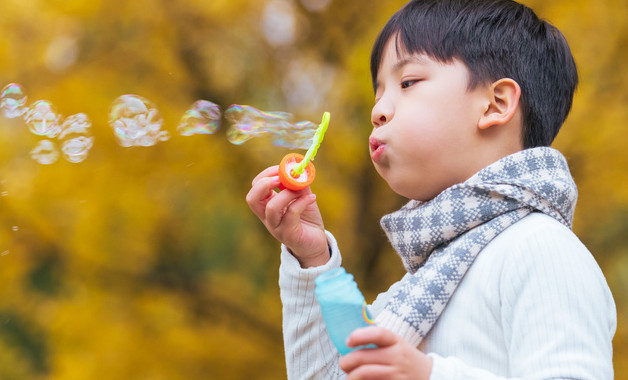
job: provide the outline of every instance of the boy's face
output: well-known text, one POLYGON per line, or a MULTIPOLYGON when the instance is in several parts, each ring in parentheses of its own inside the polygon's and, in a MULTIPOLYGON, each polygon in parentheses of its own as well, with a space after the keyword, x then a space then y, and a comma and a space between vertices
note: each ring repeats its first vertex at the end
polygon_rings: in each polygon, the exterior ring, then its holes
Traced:
POLYGON ((387 44, 378 72, 375 104, 372 110, 372 122, 374 126, 369 142, 371 157, 376 169, 394 191, 407 198, 424 201, 432 199, 446 188, 466 180, 478 170, 473 156, 481 153, 478 143, 478 122, 485 108, 485 87, 478 85, 476 89, 468 90, 468 68, 458 60, 444 64, 423 55, 397 54, 394 36, 387 44))

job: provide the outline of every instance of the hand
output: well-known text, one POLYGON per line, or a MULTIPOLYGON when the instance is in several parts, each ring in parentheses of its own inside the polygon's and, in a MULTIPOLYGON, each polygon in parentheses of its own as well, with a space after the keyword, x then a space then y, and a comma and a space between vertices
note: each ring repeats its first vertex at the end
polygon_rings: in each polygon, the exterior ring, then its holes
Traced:
POLYGON ((274 166, 264 170, 253 180, 251 189, 247 195, 246 200, 250 208, 262 222, 268 230, 277 240, 286 245, 304 268, 314 266, 324 265, 330 258, 327 240, 321 215, 316 202, 316 198, 309 187, 303 190, 296 192, 287 189, 277 193, 273 190, 280 185, 278 174, 278 166, 274 166))
POLYGON ((351 347, 373 344, 379 348, 366 348, 351 352, 340 359, 340 368, 347 373, 347 380, 358 379, 364 380, 373 379, 411 379, 428 380, 430 376, 432 367, 432 359, 394 333, 381 327, 368 327, 355 330, 348 338, 347 345, 351 347))

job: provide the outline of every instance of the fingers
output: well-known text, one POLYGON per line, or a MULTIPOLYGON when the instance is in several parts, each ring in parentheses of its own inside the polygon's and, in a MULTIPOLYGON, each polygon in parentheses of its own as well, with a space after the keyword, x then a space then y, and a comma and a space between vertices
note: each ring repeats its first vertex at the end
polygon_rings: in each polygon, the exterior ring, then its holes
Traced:
POLYGON ((368 327, 354 331, 348 339, 347 343, 349 347, 371 344, 375 344, 379 348, 371 349, 365 348, 350 353, 342 357, 340 361, 340 368, 348 374, 347 379, 385 379, 396 378, 429 379, 432 369, 432 359, 400 337, 390 331, 380 327, 368 327))
POLYGON ((256 216, 263 221, 265 220, 265 213, 266 205, 274 195, 273 189, 280 185, 279 176, 261 176, 260 173, 253 182, 253 184, 246 197, 247 203, 256 216))
POLYGON ((278 176, 278 170, 279 166, 275 165, 265 169, 261 172, 253 179, 252 184, 253 186, 261 179, 265 177, 269 177, 278 176))
POLYGON ((324 228, 315 202, 316 198, 309 187, 299 191, 284 190, 276 193, 274 189, 280 186, 280 180, 278 174, 278 165, 266 169, 256 176, 246 197, 246 201, 251 209, 276 239, 288 246, 295 248, 287 243, 299 246, 303 243, 303 239, 311 241, 311 232, 317 227, 324 228))
MULTIPOLYGON (((369 374, 380 373, 386 369, 391 367, 390 356, 389 352, 382 351, 381 349, 370 349, 366 348, 347 354, 340 359, 339 366, 344 372, 351 375, 349 378, 364 378, 355 375, 364 374, 369 374), (377 367, 377 372, 374 371, 377 367)), ((371 377, 375 379, 379 377, 371 377)))
POLYGON ((309 189, 298 192, 295 192, 287 190, 282 191, 274 195, 273 199, 266 204, 265 215, 265 221, 269 227, 276 228, 283 223, 287 225, 290 222, 295 224, 299 222, 300 216, 307 206, 314 202, 315 198, 311 198, 311 191, 309 189))
POLYGON ((370 344, 374 344, 379 348, 375 349, 362 349, 349 354, 342 358, 340 365, 345 372, 350 372, 359 367, 368 363, 372 363, 382 364, 385 356, 381 355, 384 349, 397 343, 399 338, 395 334, 383 328, 375 326, 357 329, 351 334, 347 340, 347 346, 352 347, 365 346, 370 344))
POLYGON ((388 366, 380 365, 365 365, 348 374, 347 380, 359 379, 360 380, 384 380, 393 378, 394 374, 394 370, 388 366))
POLYGON ((384 328, 373 326, 372 327, 368 327, 357 329, 350 335, 347 341, 348 347, 354 347, 373 344, 380 348, 381 348, 396 344, 400 338, 392 332, 384 328))
POLYGON ((364 328, 357 329, 351 334, 347 340, 347 347, 365 346, 370 344, 374 344, 379 348, 373 349, 367 348, 355 351, 341 358, 340 365, 341 369, 348 373, 359 367, 363 367, 368 364, 382 364, 386 363, 386 348, 397 343, 400 338, 390 331, 380 327, 373 326, 364 328))
POLYGON ((283 191, 276 193, 272 190, 280 185, 280 181, 277 175, 277 165, 266 169, 256 176, 252 183, 252 187, 246 197, 246 201, 251 209, 259 219, 270 227, 276 228, 281 224, 285 214, 288 213, 287 217, 287 221, 293 223, 297 223, 300 216, 308 205, 314 202, 315 197, 308 188, 298 192, 288 191, 283 191))
POLYGON ((302 195, 289 205, 285 211, 282 222, 288 225, 294 225, 299 223, 302 214, 308 206, 316 201, 316 194, 306 193, 302 195))

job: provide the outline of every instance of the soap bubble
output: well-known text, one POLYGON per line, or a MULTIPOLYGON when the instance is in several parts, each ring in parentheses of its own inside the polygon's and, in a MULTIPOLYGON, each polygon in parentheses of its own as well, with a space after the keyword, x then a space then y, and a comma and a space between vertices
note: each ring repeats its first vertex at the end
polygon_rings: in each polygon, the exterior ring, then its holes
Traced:
POLYGON ((24 119, 31 132, 36 135, 50 137, 52 138, 57 136, 61 129, 60 121, 61 117, 52 103, 46 100, 39 100, 32 104, 28 109, 24 115, 24 119))
POLYGON ((177 127, 179 134, 183 136, 188 136, 196 134, 214 134, 220 126, 220 110, 219 106, 209 101, 203 100, 197 100, 183 115, 177 127))
POLYGON ((109 124, 114 129, 114 133, 120 145, 124 147, 137 146, 151 146, 161 141, 169 140, 169 135, 167 131, 162 131, 163 118, 154 104, 150 101, 142 97, 135 95, 123 95, 114 100, 111 107, 109 115, 109 124))
POLYGON ((296 149, 307 149, 311 144, 313 136, 318 126, 309 121, 303 121, 293 124, 288 120, 292 118, 291 114, 283 112, 267 112, 261 111, 253 107, 245 105, 232 105, 225 112, 225 117, 232 123, 227 131, 227 139, 232 143, 238 145, 254 137, 259 137, 271 133, 274 145, 279 146, 296 149))
POLYGON ((59 155, 59 151, 55 143, 49 140, 40 140, 36 147, 30 152, 32 158, 39 163, 46 165, 55 163, 58 159, 59 155))
POLYGON ((307 149, 311 146, 313 137, 318 127, 319 126, 309 121, 301 121, 292 125, 292 123, 289 128, 274 131, 273 142, 274 145, 283 147, 301 149, 307 149))
POLYGON ((227 139, 234 144, 241 144, 254 137, 258 137, 270 132, 275 126, 286 123, 288 119, 291 115, 287 113, 271 112, 266 112, 258 110, 253 107, 246 105, 231 105, 225 112, 225 117, 232 123, 227 131, 227 139))
POLYGON ((0 97, 0 109, 3 110, 5 117, 10 118, 15 118, 23 115, 26 111, 25 105, 27 100, 27 96, 24 93, 22 86, 16 83, 12 83, 5 86, 2 90, 0 97))
POLYGON ((83 112, 66 118, 62 125, 62 130, 58 138, 61 142, 61 151, 67 162, 76 163, 84 161, 93 145, 94 138, 91 135, 91 120, 83 112))
POLYGON ((89 134, 91 128, 92 122, 86 114, 82 113, 79 113, 68 117, 63 121, 61 132, 58 137, 59 140, 63 140, 72 137, 72 135, 79 134, 84 135, 89 134))

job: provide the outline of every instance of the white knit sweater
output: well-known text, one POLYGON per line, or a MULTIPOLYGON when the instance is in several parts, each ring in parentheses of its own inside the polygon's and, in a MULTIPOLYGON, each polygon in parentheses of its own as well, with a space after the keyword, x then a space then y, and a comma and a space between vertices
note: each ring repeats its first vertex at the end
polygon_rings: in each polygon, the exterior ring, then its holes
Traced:
MULTIPOLYGON (((612 340, 616 326, 615 304, 603 274, 591 254, 571 231, 550 217, 534 212, 507 229, 490 243, 480 253, 458 287, 441 316, 418 348, 434 359, 431 380, 472 379, 613 379, 612 340)), ((286 248, 282 247, 279 283, 283 305, 283 326, 288 379, 341 379, 345 377, 338 367, 339 355, 328 337, 314 294, 314 279, 318 274, 341 265, 341 257, 335 239, 328 233, 333 256, 325 266, 303 269, 286 248)), ((395 290, 397 282, 387 291, 379 295, 370 307, 376 317, 395 290)))

